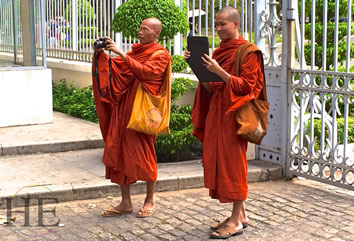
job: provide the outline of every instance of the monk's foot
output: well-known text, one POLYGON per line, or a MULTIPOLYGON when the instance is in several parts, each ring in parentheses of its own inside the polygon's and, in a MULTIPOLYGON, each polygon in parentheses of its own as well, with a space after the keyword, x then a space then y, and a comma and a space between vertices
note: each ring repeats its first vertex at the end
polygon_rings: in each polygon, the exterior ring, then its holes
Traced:
POLYGON ((144 203, 144 204, 142 208, 141 208, 137 214, 137 217, 142 218, 148 217, 153 215, 156 209, 155 206, 153 202, 148 202, 144 203))
POLYGON ((101 212, 101 216, 106 217, 110 217, 119 216, 125 214, 129 214, 133 212, 133 208, 131 207, 127 207, 121 204, 115 207, 113 205, 111 208, 104 210, 101 212))
POLYGON ((218 222, 217 223, 210 226, 210 227, 212 230, 216 230, 223 226, 224 225, 229 221, 230 217, 228 217, 222 221, 218 220, 214 220, 218 222))

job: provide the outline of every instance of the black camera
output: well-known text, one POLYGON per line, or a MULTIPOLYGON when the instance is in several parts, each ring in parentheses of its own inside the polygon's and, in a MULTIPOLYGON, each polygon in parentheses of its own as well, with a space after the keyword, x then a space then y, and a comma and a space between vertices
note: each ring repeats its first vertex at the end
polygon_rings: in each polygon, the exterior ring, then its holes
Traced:
POLYGON ((102 37, 98 37, 100 38, 94 42, 94 46, 96 49, 105 48, 106 46, 106 42, 107 38, 102 37))

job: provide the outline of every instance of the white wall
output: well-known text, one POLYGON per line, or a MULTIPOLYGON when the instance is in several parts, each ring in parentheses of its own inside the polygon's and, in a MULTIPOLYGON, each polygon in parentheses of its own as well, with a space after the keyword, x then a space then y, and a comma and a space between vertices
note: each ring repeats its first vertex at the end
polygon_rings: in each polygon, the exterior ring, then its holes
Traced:
POLYGON ((0 127, 20 125, 48 123, 52 121, 53 112, 52 107, 52 75, 50 69, 23 69, 15 67, 13 68, 0 69, 0 127))

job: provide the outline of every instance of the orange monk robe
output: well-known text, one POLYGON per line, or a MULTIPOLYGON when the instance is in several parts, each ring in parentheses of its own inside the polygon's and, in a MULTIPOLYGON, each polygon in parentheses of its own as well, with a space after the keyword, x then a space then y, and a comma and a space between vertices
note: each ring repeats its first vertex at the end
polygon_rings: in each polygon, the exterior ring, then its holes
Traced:
MULTIPOLYGON (((134 183, 138 180, 151 181, 156 181, 157 177, 157 166, 156 155, 154 145, 156 136, 149 135, 126 128, 130 118, 135 96, 139 83, 141 83, 146 91, 153 95, 158 95, 162 86, 164 74, 168 64, 171 59, 169 54, 162 46, 157 43, 152 43, 148 44, 134 44, 131 51, 126 54, 126 61, 123 61, 120 57, 112 58, 112 77, 111 84, 109 84, 109 56, 102 51, 94 56, 98 62, 100 85, 100 89, 104 98, 99 94, 97 80, 93 74, 93 87, 96 109, 103 138, 105 143, 103 161, 106 167, 106 178, 113 182, 121 185, 134 183), (152 57, 152 54, 158 50, 165 50, 165 51, 152 57)), ((93 63, 93 72, 96 67, 93 63)))
POLYGON ((213 56, 222 68, 231 75, 229 85, 225 82, 209 82, 209 87, 214 91, 210 94, 204 87, 199 84, 195 98, 192 114, 192 122, 194 126, 193 134, 203 143, 203 156, 204 178, 205 187, 209 188, 211 198, 219 199, 221 203, 246 200, 248 191, 247 178, 247 160, 246 155, 248 142, 240 137, 236 133, 236 124, 233 110, 234 111, 249 101, 258 97, 262 87, 263 77, 260 59, 255 52, 250 53, 245 59, 241 67, 241 73, 239 77, 235 77, 235 70, 234 55, 237 48, 247 41, 240 36, 240 38, 221 42, 219 47, 213 52, 213 56))

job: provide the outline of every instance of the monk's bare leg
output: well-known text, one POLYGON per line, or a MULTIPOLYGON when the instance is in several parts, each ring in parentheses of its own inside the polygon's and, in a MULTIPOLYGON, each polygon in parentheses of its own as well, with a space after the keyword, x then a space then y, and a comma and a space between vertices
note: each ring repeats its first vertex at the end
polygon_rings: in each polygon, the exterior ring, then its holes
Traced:
POLYGON ((153 208, 154 206, 154 194, 156 183, 157 182, 146 182, 147 189, 147 193, 146 198, 144 204, 144 209, 145 207, 148 208, 153 208))
POLYGON ((147 190, 147 194, 145 199, 144 204, 140 211, 138 213, 138 217, 146 217, 151 216, 154 212, 155 208, 154 201, 154 194, 156 183, 157 182, 146 182, 147 190))
POLYGON ((112 207, 101 212, 101 215, 105 217, 109 217, 118 216, 124 214, 128 214, 133 212, 133 208, 130 195, 130 185, 122 185, 121 187, 120 185, 121 191, 122 199, 120 204, 118 206, 112 207))
POLYGON ((120 204, 116 207, 115 207, 117 210, 129 212, 133 211, 133 209, 130 192, 130 185, 120 185, 122 199, 120 204))
POLYGON ((239 220, 244 226, 247 225, 248 225, 249 219, 247 217, 245 208, 245 204, 246 203, 242 202, 242 206, 239 218, 239 220))

